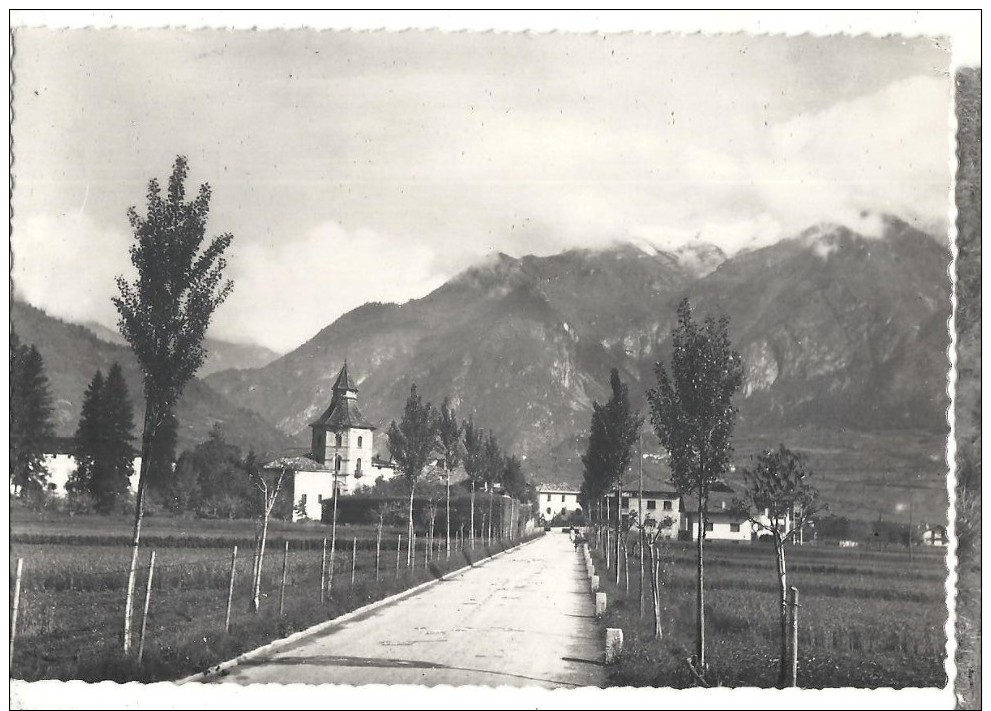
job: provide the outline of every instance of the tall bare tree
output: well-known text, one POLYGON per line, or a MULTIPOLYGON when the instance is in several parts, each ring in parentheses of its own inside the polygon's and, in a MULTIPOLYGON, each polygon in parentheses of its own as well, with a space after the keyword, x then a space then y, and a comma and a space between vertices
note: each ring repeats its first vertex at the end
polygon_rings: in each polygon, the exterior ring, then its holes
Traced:
MULTIPOLYGON (((418 393, 414 383, 406 403, 403 416, 400 422, 392 421, 387 434, 389 451, 409 489, 408 527, 407 528, 408 540, 412 541, 414 527, 413 508, 415 489, 431 456, 437 450, 437 413, 429 402, 424 403, 418 393)), ((407 563, 411 564, 412 546, 407 551, 407 563)))
POLYGON ((185 199, 185 182, 188 171, 187 159, 180 155, 175 161, 164 198, 157 178, 148 184, 146 216, 140 216, 132 206, 128 215, 135 240, 130 249, 131 261, 137 272, 135 282, 129 282, 121 275, 115 280, 120 294, 112 299, 119 315, 118 327, 134 353, 143 373, 145 404, 141 443, 141 461, 135 509, 132 543, 132 557, 128 579, 123 636, 124 652, 130 649, 131 616, 148 466, 152 445, 160 429, 172 415, 185 386, 201 366, 205 357, 202 342, 214 312, 232 291, 233 283, 222 276, 226 265, 224 255, 234 236, 228 233, 214 237, 204 246, 211 191, 207 184, 201 185, 197 196, 191 202, 185 199))
POLYGON ((671 334, 673 352, 670 373, 660 361, 656 367, 657 385, 648 392, 653 427, 662 445, 669 451, 673 483, 682 495, 697 497, 698 521, 697 550, 697 645, 695 661, 699 675, 706 670, 704 622, 704 575, 703 548, 710 488, 727 472, 732 452, 731 439, 737 411, 730 401, 743 382, 743 367, 740 355, 732 348, 728 334, 729 320, 724 316, 717 320, 711 316, 700 324, 693 319, 691 306, 687 298, 679 304, 677 312, 678 322, 671 334))
POLYGON ((452 471, 458 467, 464 455, 464 444, 462 440, 464 425, 458 421, 456 414, 450 403, 450 398, 446 397, 439 411, 438 432, 439 449, 443 460, 446 477, 446 557, 450 558, 451 548, 451 527, 450 492, 452 471))
POLYGON ((773 541, 776 558, 780 601, 779 619, 780 631, 780 661, 778 685, 783 688, 787 684, 788 666, 788 592, 785 544, 795 538, 809 520, 825 508, 812 481, 812 473, 803 454, 791 451, 782 444, 777 450, 765 450, 743 471, 745 486, 742 497, 735 503, 735 508, 750 521, 757 535, 770 535, 773 541))
POLYGON ((260 605, 260 589, 269 522, 280 493, 294 471, 307 467, 311 462, 305 462, 299 457, 282 457, 263 465, 253 453, 249 453, 245 463, 245 470, 252 484, 260 496, 261 510, 259 528, 257 533, 253 569, 251 608, 253 612, 258 612, 260 605))

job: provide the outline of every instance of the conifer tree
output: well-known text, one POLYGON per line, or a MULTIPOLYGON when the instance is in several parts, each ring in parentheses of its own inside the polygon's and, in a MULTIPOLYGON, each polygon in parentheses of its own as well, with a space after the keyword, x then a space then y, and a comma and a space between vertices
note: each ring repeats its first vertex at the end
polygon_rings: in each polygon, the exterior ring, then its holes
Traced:
POLYGON ((73 494, 91 495, 96 468, 101 459, 101 439, 103 428, 103 397, 105 382, 102 371, 97 370, 83 396, 80 418, 74 438, 75 469, 70 475, 66 485, 67 491, 73 494))
POLYGON ((128 492, 133 469, 134 453, 133 444, 134 434, 133 407, 120 365, 115 362, 110 369, 103 387, 101 407, 102 413, 102 442, 101 461, 94 471, 91 489, 98 512, 110 512, 128 492))
POLYGON ((45 372, 43 359, 34 345, 24 346, 12 329, 10 350, 10 429, 9 438, 10 460, 10 483, 14 492, 21 496, 44 491, 49 475, 44 462, 45 441, 54 436, 53 409, 49 381, 45 372))

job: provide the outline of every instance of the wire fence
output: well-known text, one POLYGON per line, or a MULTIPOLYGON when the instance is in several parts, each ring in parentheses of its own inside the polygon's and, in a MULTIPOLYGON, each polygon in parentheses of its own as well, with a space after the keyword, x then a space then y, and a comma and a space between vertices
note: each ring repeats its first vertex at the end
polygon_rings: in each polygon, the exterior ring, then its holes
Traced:
MULTIPOLYGON (((141 548, 134 590, 131 647, 161 666, 163 657, 186 654, 191 643, 208 646, 236 636, 249 640, 285 633, 338 615, 463 566, 519 542, 520 534, 494 539, 489 547, 477 540, 474 551, 461 531, 452 532, 450 555, 443 535, 424 536, 384 531, 381 541, 349 535, 346 530, 323 540, 274 539, 266 541, 256 582, 257 551, 254 545, 219 548, 141 548)), ((20 544, 12 550, 10 576, 12 594, 10 655, 11 675, 17 678, 83 678, 101 671, 85 672, 97 658, 118 659, 123 653, 124 614, 131 547, 20 544)), ((212 650, 198 651, 194 658, 209 658, 212 650)))

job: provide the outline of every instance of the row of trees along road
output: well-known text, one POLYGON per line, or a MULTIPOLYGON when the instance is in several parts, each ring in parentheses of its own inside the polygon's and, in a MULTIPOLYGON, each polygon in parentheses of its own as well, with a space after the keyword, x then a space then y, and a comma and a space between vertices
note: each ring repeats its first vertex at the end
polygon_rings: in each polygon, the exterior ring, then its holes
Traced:
POLYGON ((24 497, 43 492, 49 475, 44 464, 45 443, 54 435, 52 396, 42 357, 35 346, 22 344, 13 327, 10 334, 9 469, 10 490, 16 495, 24 497))
POLYGON ((475 546, 475 497, 477 485, 483 485, 489 494, 486 536, 491 543, 494 486, 501 483, 506 494, 516 501, 534 501, 533 490, 526 480, 521 461, 514 455, 508 456, 502 452, 494 432, 486 433, 476 425, 470 415, 467 421, 460 422, 449 398, 445 398, 440 408, 435 409, 431 403, 424 401, 413 384, 400 421, 392 421, 387 432, 388 447, 399 473, 408 487, 407 537, 411 539, 413 532, 413 505, 416 489, 429 462, 435 457, 439 457, 445 471, 446 497, 446 549, 450 553, 450 497, 451 475, 462 463, 470 484, 471 499, 470 546, 475 546))
MULTIPOLYGON (((659 361, 655 367, 656 385, 647 392, 652 429, 669 455, 672 485, 681 496, 697 500, 696 654, 689 663, 701 681, 707 673, 704 598, 704 548, 710 490, 728 473, 733 453, 732 438, 737 412, 731 400, 742 384, 744 373, 742 358, 730 345, 728 317, 706 318, 702 323, 695 320, 687 297, 678 305, 676 326, 671 331, 672 356, 669 368, 659 361)), ((741 497, 733 503, 736 514, 773 539, 781 601, 781 661, 779 685, 785 683, 787 659, 787 576, 785 546, 815 514, 823 509, 805 457, 782 446, 778 450, 764 452, 743 471, 745 485, 741 497)), ((616 490, 616 580, 619 576, 620 502, 623 475, 629 466, 633 444, 637 440, 643 419, 630 406, 628 387, 621 382, 617 369, 611 370, 611 397, 605 405, 594 403, 587 451, 583 457, 584 471, 581 496, 589 512, 600 511, 603 497, 616 490)), ((631 524, 639 529, 641 554, 646 546, 652 551, 663 522, 653 527, 631 515, 631 524)), ((655 637, 661 637, 656 554, 652 554, 655 637)), ((643 592, 643 561, 641 557, 641 603, 643 592)))

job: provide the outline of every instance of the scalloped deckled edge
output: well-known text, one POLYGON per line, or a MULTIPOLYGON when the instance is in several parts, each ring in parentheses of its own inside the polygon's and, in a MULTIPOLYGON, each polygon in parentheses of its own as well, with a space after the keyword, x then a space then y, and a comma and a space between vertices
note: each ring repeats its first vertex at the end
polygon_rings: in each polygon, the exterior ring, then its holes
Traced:
MULTIPOLYGON (((924 26, 936 24, 944 13, 936 11, 889 11, 873 13, 873 22, 885 26, 882 32, 840 26, 836 10, 830 20, 819 12, 821 26, 793 31, 776 23, 782 21, 781 13, 767 19, 759 29, 730 27, 744 18, 739 14, 705 18, 702 23, 711 25, 703 29, 682 26, 680 16, 671 28, 636 30, 617 27, 617 20, 622 25, 636 24, 641 17, 650 17, 649 26, 657 22, 657 15, 633 12, 623 14, 581 11, 571 11, 572 19, 578 19, 583 26, 577 29, 557 25, 568 25, 566 15, 554 15, 554 27, 534 30, 540 13, 527 14, 527 27, 500 29, 488 29, 462 24, 467 17, 451 12, 442 12, 426 26, 418 25, 419 19, 432 14, 422 11, 416 14, 417 21, 396 18, 415 17, 411 11, 379 13, 383 20, 373 22, 374 26, 350 20, 348 26, 315 27, 307 21, 298 26, 251 24, 230 26, 227 14, 223 24, 173 25, 177 11, 169 11, 173 17, 157 27, 187 30, 230 29, 264 31, 313 31, 386 32, 405 31, 484 32, 544 35, 566 34, 732 34, 824 37, 834 35, 882 37, 901 36, 908 38, 929 37, 950 37, 953 43, 949 68, 953 99, 949 102, 951 155, 949 160, 952 172, 949 204, 951 261, 948 268, 951 281, 952 315, 948 322, 950 333, 948 387, 951 401, 946 416, 950 427, 946 452, 948 468, 947 485, 950 503, 948 511, 950 544, 947 554, 948 575, 946 583, 948 618, 945 628, 947 636, 947 657, 944 666, 947 670, 948 686, 942 690, 932 688, 895 690, 888 688, 869 690, 846 687, 823 690, 832 693, 855 692, 861 701, 867 693, 873 698, 900 702, 902 708, 935 706, 942 698, 933 696, 933 692, 949 692, 952 697, 955 678, 957 549, 955 510, 956 497, 955 387, 957 379, 956 336, 955 321, 957 309, 956 287, 957 283, 956 264, 958 258, 955 191, 957 172, 956 68, 979 63, 979 42, 975 53, 971 35, 962 32, 963 23, 956 23, 954 28, 944 24, 933 31, 926 31, 924 26), (917 17, 914 30, 908 15, 917 17), (957 52, 961 46, 966 48, 963 58, 957 52), (595 27, 587 26, 586 22, 597 22, 595 27), (455 26, 444 26, 453 19, 455 26)), ((187 685, 180 687, 170 682, 154 684, 101 682, 94 685, 79 681, 63 682, 55 681, 25 682, 11 679, 10 694, 11 709, 45 706, 71 708, 66 702, 74 699, 72 693, 78 690, 140 690, 144 701, 129 700, 127 708, 147 708, 146 703, 174 701, 175 705, 162 707, 186 708, 193 697, 185 694, 190 689, 196 689, 196 703, 205 708, 224 708, 233 700, 245 708, 254 708, 252 701, 270 703, 277 700, 286 701, 280 694, 312 691, 316 702, 319 690, 333 691, 335 705, 354 699, 367 703, 369 696, 387 690, 392 697, 402 694, 404 708, 435 708, 438 700, 434 693, 442 689, 453 697, 464 697, 475 708, 501 707, 519 692, 520 706, 532 708, 538 700, 572 705, 581 691, 581 700, 616 699, 606 695, 618 689, 555 690, 499 688, 499 695, 488 698, 479 695, 477 687, 433 687, 369 685, 360 687, 305 685, 260 685, 238 688, 243 692, 232 698, 233 685, 223 685, 224 695, 213 695, 211 685, 187 685), (171 697, 147 699, 166 689, 171 697), (214 706, 208 705, 211 700, 221 702, 214 706), (23 692, 29 692, 31 698, 27 699, 23 692), (496 703, 486 704, 493 697, 496 703)), ((138 26, 148 26, 148 21, 166 12, 113 12, 122 22, 113 25, 100 23, 53 25, 46 21, 56 18, 54 11, 12 11, 10 29, 39 27, 60 28, 125 29, 138 26), (141 17, 141 25, 129 24, 141 17), (18 21, 23 17, 29 20, 25 24, 18 21)), ((807 691, 754 689, 739 687, 733 689, 710 689, 662 690, 680 700, 691 701, 701 708, 716 707, 716 703, 742 700, 736 692, 747 691, 780 695, 779 701, 800 702, 807 691)), ((336 11, 332 14, 313 15, 311 19, 338 20, 353 15, 376 16, 366 11, 336 11)), ((657 689, 632 689, 622 688, 632 694, 628 699, 657 700, 657 689), (652 691, 653 696, 638 696, 652 691)), ((220 12, 200 13, 186 11, 185 15, 220 18, 220 12)), ((262 16, 272 18, 273 23, 286 21, 288 12, 262 16)), ((396 595, 412 595, 419 586, 396 595)), ((792 15, 789 20, 803 22, 801 17, 792 15)), ((13 93, 13 69, 11 65, 11 89, 13 93)), ((856 19, 862 25, 864 18, 850 18, 846 21, 856 19)), ((460 574, 464 568, 446 575, 460 574)), ((288 15, 291 22, 299 15, 288 15)), ((327 622, 342 622, 342 617, 327 622)), ((11 145, 10 160, 14 156, 11 145)), ((116 695, 107 700, 118 700, 116 695)), ((474 17, 486 15, 478 12, 474 17)), ((82 705, 75 708, 90 708, 82 705)))

